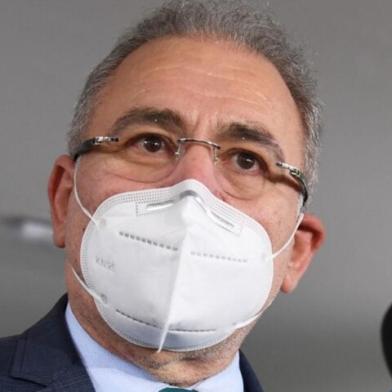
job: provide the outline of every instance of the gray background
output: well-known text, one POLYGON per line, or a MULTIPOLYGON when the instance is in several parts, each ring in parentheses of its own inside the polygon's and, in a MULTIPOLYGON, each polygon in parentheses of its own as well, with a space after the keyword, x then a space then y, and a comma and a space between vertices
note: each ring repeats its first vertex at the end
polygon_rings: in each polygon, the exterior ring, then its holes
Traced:
MULTIPOLYGON (((391 171, 392 69, 392 1, 386 0, 271 0, 271 5, 282 22, 301 39, 305 39, 313 50, 314 63, 319 73, 320 91, 326 107, 320 183, 312 209, 323 218, 328 230, 328 241, 294 295, 281 296, 264 316, 244 346, 267 391, 386 391, 392 384, 383 362, 379 338, 379 327, 384 312, 392 300, 391 280, 392 276, 390 239, 392 215, 391 201, 392 179, 391 171)), ((118 34, 158 0, 94 0, 0 0, 0 135, 0 215, 26 215, 48 219, 46 184, 53 159, 65 149, 65 137, 76 96, 88 72, 109 50, 118 34)), ((44 314, 64 290, 62 252, 43 244, 22 242, 2 224, 0 231, 1 264, 0 269, 0 336, 21 331, 44 314)))

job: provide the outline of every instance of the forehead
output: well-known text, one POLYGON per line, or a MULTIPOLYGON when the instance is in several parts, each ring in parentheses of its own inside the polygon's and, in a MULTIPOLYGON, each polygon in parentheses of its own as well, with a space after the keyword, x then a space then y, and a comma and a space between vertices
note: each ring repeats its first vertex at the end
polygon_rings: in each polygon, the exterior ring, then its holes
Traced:
POLYGON ((211 138, 218 127, 233 122, 258 124, 274 136, 293 163, 302 164, 303 136, 303 128, 299 112, 290 92, 276 68, 261 55, 253 53, 230 42, 198 38, 178 38, 172 37, 152 41, 142 46, 126 58, 116 70, 103 90, 89 127, 89 135, 106 134, 117 119, 132 108, 143 107, 174 110, 181 116, 188 128, 189 136, 211 138))

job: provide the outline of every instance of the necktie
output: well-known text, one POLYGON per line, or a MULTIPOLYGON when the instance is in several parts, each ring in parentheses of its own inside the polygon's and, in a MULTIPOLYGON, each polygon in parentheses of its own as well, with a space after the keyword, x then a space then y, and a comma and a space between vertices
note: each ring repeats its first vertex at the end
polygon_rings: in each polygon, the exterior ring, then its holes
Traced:
POLYGON ((168 387, 168 388, 161 389, 159 392, 198 392, 195 390, 184 389, 180 388, 168 387))

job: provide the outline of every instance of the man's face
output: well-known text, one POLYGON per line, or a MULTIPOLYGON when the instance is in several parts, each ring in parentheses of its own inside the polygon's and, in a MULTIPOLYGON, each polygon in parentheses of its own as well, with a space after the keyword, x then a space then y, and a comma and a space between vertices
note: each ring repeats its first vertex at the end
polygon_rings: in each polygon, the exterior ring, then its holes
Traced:
MULTIPOLYGON (((168 109, 178 114, 184 124, 183 134, 187 137, 214 141, 220 128, 228 124, 235 123, 250 124, 266 131, 276 140, 284 154, 287 163, 303 168, 304 140, 303 127, 298 109, 286 85, 273 65, 261 56, 236 47, 231 43, 219 41, 184 38, 167 38, 147 43, 129 56, 118 68, 100 95, 84 139, 107 134, 118 119, 131 110, 137 108, 152 108, 159 111, 168 109)), ((266 194, 252 201, 235 198, 225 193, 216 179, 215 168, 209 149, 196 144, 189 147, 174 171, 167 177, 152 185, 135 181, 126 176, 115 176, 107 167, 99 154, 93 152, 82 157, 77 175, 77 187, 83 205, 92 213, 109 196, 122 192, 154 187, 170 186, 183 180, 193 178, 204 184, 218 197, 249 215, 263 225, 271 238, 273 250, 278 250, 288 239, 294 228, 298 214, 298 190, 283 183, 278 186, 279 197, 266 194)), ((76 203, 72 188, 73 163, 63 156, 57 163, 51 182, 52 212, 56 244, 66 248, 68 262, 73 265, 76 271, 80 271, 79 256, 81 241, 88 219, 76 203)), ((274 278, 270 301, 281 288, 285 291, 291 291, 301 277, 322 237, 322 229, 315 218, 307 216, 296 238, 301 241, 301 234, 309 245, 299 249, 295 242, 274 261, 274 278), (297 258, 302 263, 297 265, 297 258)), ((70 298, 78 294, 81 302, 86 301, 84 313, 86 317, 95 311, 93 302, 86 295, 67 268, 67 282, 70 298)))
MULTIPOLYGON (((186 39, 166 39, 145 45, 128 57, 121 65, 100 98, 100 102, 89 125, 87 138, 108 133, 117 119, 133 108, 155 108, 159 110, 169 109, 179 114, 186 125, 184 132, 187 137, 210 140, 214 140, 222 124, 237 123, 257 124, 260 128, 268 131, 276 139, 284 153, 286 161, 299 167, 303 165, 303 136, 302 125, 298 110, 287 87, 274 67, 260 56, 236 49, 228 43, 203 42, 186 39)), ((169 186, 188 178, 194 178, 205 184, 211 191, 263 224, 271 238, 274 250, 278 249, 287 239, 294 227, 298 204, 298 193, 293 188, 281 186, 285 196, 276 201, 268 199, 268 195, 257 202, 242 202, 224 194, 215 179, 214 168, 210 151, 204 147, 193 146, 188 149, 176 171, 164 180, 159 182, 156 186, 169 186)), ((147 188, 145 183, 112 176, 110 172, 106 173, 104 164, 100 164, 102 156, 91 154, 82 158, 80 166, 78 188, 84 204, 92 213, 106 197, 121 192, 147 188)), ((76 206, 75 217, 79 223, 75 226, 86 226, 87 220, 76 206)), ((80 234, 75 232, 76 250, 79 250, 80 234)))

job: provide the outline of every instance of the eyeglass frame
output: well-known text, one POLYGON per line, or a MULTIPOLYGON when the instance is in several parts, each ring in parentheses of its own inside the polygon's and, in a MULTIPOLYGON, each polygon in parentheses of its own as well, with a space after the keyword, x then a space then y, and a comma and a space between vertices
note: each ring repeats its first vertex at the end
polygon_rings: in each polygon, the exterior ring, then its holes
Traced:
MULTIPOLYGON (((120 141, 119 136, 98 136, 91 138, 84 141, 77 147, 71 157, 75 162, 78 158, 78 157, 91 151, 96 147, 104 143, 115 143, 120 141)), ((282 161, 276 161, 275 164, 279 167, 288 171, 289 173, 299 184, 301 188, 301 193, 303 198, 302 203, 302 208, 304 208, 309 198, 309 192, 306 178, 303 172, 298 168, 292 165, 282 161)), ((178 158, 181 154, 181 148, 186 143, 196 143, 206 145, 213 149, 213 159, 215 163, 218 159, 216 151, 220 149, 220 145, 211 141, 192 138, 181 138, 177 139, 178 146, 175 155, 178 158)))

